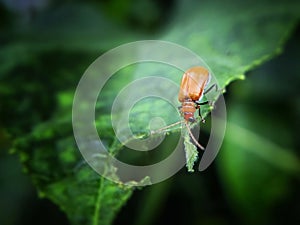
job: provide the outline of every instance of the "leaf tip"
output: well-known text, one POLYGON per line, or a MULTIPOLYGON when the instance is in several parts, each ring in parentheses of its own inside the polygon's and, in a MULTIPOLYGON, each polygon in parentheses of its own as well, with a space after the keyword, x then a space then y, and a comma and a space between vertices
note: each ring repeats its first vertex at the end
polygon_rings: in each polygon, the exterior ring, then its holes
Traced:
POLYGON ((194 172, 194 171, 193 167, 195 162, 197 161, 198 157, 198 151, 196 147, 193 143, 191 143, 189 134, 187 132, 184 137, 184 143, 186 159, 186 165, 188 172, 194 172))

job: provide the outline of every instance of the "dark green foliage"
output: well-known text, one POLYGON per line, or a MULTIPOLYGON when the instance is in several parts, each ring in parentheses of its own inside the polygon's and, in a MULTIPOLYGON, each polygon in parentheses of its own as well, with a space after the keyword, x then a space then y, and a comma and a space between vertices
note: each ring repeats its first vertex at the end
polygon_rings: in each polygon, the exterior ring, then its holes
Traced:
MULTIPOLYGON (((124 2, 126 7, 121 9, 118 5, 81 2, 75 4, 63 3, 48 8, 38 13, 27 23, 21 24, 13 20, 7 10, 1 7, 0 12, 4 12, 5 19, 12 27, 0 23, 1 39, 5 45, 1 45, 0 58, 0 147, 4 149, 11 147, 11 151, 19 156, 23 169, 31 178, 41 197, 49 198, 65 212, 72 224, 86 224, 101 225, 111 224, 120 209, 132 195, 133 188, 127 185, 114 183, 96 174, 85 162, 78 150, 72 133, 71 112, 73 97, 77 83, 87 67, 97 57, 104 52, 123 43, 143 39, 157 39, 174 42, 190 49, 203 58, 215 74, 221 88, 225 88, 231 81, 244 78, 246 72, 253 69, 267 60, 282 52, 283 46, 299 19, 299 1, 286 3, 282 1, 262 1, 258 2, 230 0, 221 2, 189 0, 176 2, 168 14, 168 20, 164 23, 158 20, 165 17, 162 12, 153 19, 141 12, 144 4, 136 5, 129 1, 124 2), (129 22, 122 24, 121 20, 131 18, 129 22), (138 29, 132 29, 133 24, 138 24, 138 29), (120 13, 114 17, 115 9, 120 13), (157 32, 149 34, 153 29, 157 32)), ((265 159, 279 171, 279 178, 272 180, 274 188, 266 201, 266 205, 259 205, 262 212, 287 188, 284 178, 281 173, 287 172, 293 175, 299 172, 299 162, 294 155, 265 141, 231 121, 229 125, 229 137, 225 143, 230 151, 225 152, 221 167, 227 182, 227 191, 239 197, 243 196, 248 184, 240 182, 242 172, 248 173, 247 168, 242 169, 245 162, 255 165, 255 170, 263 175, 255 180, 262 183, 268 176, 271 170, 256 162, 251 162, 251 155, 265 159), (248 147, 239 145, 241 140, 250 136, 259 150, 248 147), (277 160, 285 157, 284 161, 277 160), (234 138, 239 135, 241 139, 234 138)), ((131 68, 120 72, 104 89, 97 105, 96 126, 103 131, 101 135, 112 153, 122 155, 123 146, 116 141, 110 122, 110 108, 115 96, 123 86, 142 76, 140 68, 131 68)), ((157 100, 144 101, 132 109, 130 124, 134 133, 143 136, 150 129, 147 127, 150 117, 160 114, 170 123, 178 120, 179 116, 175 109, 157 100)), ((142 0, 146 6, 150 4, 150 12, 156 12, 157 5, 142 0)), ((181 74, 177 71, 172 71, 176 76, 171 79, 180 82, 181 74)), ((251 196, 246 196, 247 201, 252 200, 251 206, 259 203, 251 196)), ((189 171, 193 170, 192 166, 197 157, 193 158, 189 164, 189 171)), ((204 115, 210 111, 204 106, 204 115)))

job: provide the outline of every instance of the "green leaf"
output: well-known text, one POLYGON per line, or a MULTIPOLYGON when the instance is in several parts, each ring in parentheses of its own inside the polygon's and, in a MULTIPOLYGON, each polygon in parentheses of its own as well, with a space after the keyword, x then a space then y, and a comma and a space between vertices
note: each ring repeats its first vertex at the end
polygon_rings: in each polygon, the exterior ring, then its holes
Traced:
POLYGON ((75 144, 74 140, 70 135, 71 132, 70 121, 60 121, 58 122, 50 122, 39 126, 35 128, 34 132, 26 137, 20 138, 14 143, 14 148, 19 154, 25 170, 31 177, 34 183, 38 187, 40 197, 47 197, 60 206, 60 207, 67 215, 72 224, 110 224, 121 207, 131 195, 133 190, 130 185, 117 184, 102 177, 90 168, 84 160, 80 156, 75 144))
POLYGON ((163 36, 163 40, 172 41, 182 45, 190 49, 204 59, 205 62, 210 66, 222 88, 229 84, 232 80, 239 79, 243 79, 246 72, 261 64, 275 55, 281 52, 284 43, 289 36, 299 18, 299 10, 300 6, 298 1, 289 1, 289 5, 281 1, 255 1, 238 1, 234 0, 216 1, 200 1, 188 0, 186 1, 179 1, 177 11, 174 12, 174 18, 169 28, 163 36))
MULTIPOLYGON (((8 131, 15 136, 13 150, 18 153, 26 171, 31 177, 41 196, 49 198, 58 205, 68 216, 72 224, 110 224, 132 193, 133 189, 128 185, 112 183, 94 172, 81 157, 74 141, 71 126, 71 108, 74 90, 80 76, 84 71, 83 67, 76 68, 77 63, 87 64, 84 56, 90 57, 123 43, 136 40, 145 36, 110 22, 91 6, 85 5, 65 5, 55 11, 47 12, 30 27, 15 31, 21 39, 11 40, 1 50, 0 57, 2 62, 0 67, 1 75, 0 93, 1 101, 1 116, 8 131), (60 61, 70 57, 73 53, 79 54, 70 62, 63 65, 60 61), (48 65, 44 62, 55 62, 54 58, 62 55, 57 65, 48 65), (52 56, 44 53, 54 52, 52 56), (16 83, 19 87, 15 88, 16 83)), ((169 24, 166 24, 160 34, 155 37, 161 40, 172 41, 190 49, 203 58, 213 71, 221 88, 225 88, 232 80, 244 78, 246 72, 281 52, 284 44, 299 17, 299 1, 289 4, 279 1, 272 2, 264 1, 257 2, 232 0, 223 2, 187 0, 188 1, 178 1, 169 24)), ((121 154, 126 149, 115 138, 110 122, 110 107, 121 88, 135 79, 143 76, 145 68, 133 68, 115 77, 103 91, 97 106, 99 113, 95 124, 106 132, 100 133, 113 154, 121 154)), ((180 120, 178 112, 161 101, 143 101, 133 109, 130 125, 135 133, 143 134, 148 132, 148 123, 153 115, 163 115, 167 124, 180 120)), ((185 142, 188 161, 188 169, 191 170, 196 156, 195 147, 186 135, 185 142)), ((169 76, 179 84, 183 72, 164 66, 162 76, 169 76)), ((164 150, 172 150, 169 142, 164 145, 164 150)), ((162 87, 162 92, 170 92, 162 87)), ((203 107, 204 112, 210 109, 203 107)), ((153 39, 154 36, 146 36, 153 39)))
POLYGON ((186 156, 186 160, 187 164, 186 165, 189 173, 190 172, 194 172, 193 165, 194 167, 194 164, 198 158, 198 151, 196 146, 191 142, 190 137, 188 133, 189 132, 185 132, 184 140, 185 152, 186 156))

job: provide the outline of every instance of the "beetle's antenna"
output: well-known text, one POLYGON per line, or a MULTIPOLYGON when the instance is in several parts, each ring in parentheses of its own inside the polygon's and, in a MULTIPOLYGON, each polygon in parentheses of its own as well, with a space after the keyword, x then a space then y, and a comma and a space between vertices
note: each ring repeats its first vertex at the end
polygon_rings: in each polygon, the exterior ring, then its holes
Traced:
POLYGON ((206 149, 196 140, 196 139, 192 133, 189 126, 187 121, 186 120, 183 120, 176 122, 167 126, 161 128, 154 131, 151 131, 150 134, 152 135, 156 133, 161 133, 159 132, 165 131, 171 127, 175 126, 184 122, 185 122, 185 124, 187 128, 189 134, 195 144, 202 150, 206 149))
POLYGON ((161 128, 154 131, 151 131, 150 133, 151 135, 157 133, 161 133, 159 132, 165 131, 171 127, 175 126, 179 124, 183 123, 183 120, 176 122, 167 126, 161 128))
POLYGON ((206 149, 201 145, 199 143, 195 138, 191 131, 187 121, 185 120, 184 119, 185 123, 185 124, 189 133, 190 136, 195 144, 202 150, 206 149))

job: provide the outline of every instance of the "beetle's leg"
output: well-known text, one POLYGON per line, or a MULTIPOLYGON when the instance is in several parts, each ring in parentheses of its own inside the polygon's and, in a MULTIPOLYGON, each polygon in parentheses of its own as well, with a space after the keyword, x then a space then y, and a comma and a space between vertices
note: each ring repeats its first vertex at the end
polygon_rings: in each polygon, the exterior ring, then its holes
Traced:
MULTIPOLYGON (((215 84, 212 85, 207 89, 204 91, 203 95, 207 94, 209 92, 215 87, 215 91, 221 93, 222 93, 223 89, 218 89, 218 86, 215 84)), ((211 106, 215 105, 214 104, 214 101, 209 101, 201 102, 201 103, 197 101, 194 102, 198 105, 202 105, 209 104, 211 106)))
POLYGON ((200 105, 205 105, 211 102, 208 101, 202 102, 195 101, 195 102, 198 108, 200 105))
POLYGON ((183 116, 182 107, 183 106, 179 106, 177 107, 179 111, 181 116, 183 116))
POLYGON ((206 122, 204 118, 202 116, 200 112, 200 108, 198 109, 199 117, 201 118, 201 122, 204 123, 206 122))
POLYGON ((218 88, 216 84, 213 84, 213 85, 209 87, 209 88, 205 90, 203 94, 205 95, 206 94, 209 92, 215 87, 216 91, 218 91, 218 88))
MULTIPOLYGON (((215 87, 215 91, 219 93, 220 94, 222 94, 224 90, 225 89, 219 89, 217 85, 215 84, 213 84, 213 85, 209 87, 209 88, 205 90, 203 94, 205 95, 206 94, 209 92, 215 87)), ((213 103, 215 102, 209 102, 210 106, 213 106, 213 103)))
MULTIPOLYGON (((205 123, 205 120, 202 116, 200 110, 200 105, 204 105, 203 104, 199 104, 196 102, 195 101, 195 105, 196 103, 195 108, 198 109, 198 114, 201 119, 202 122, 205 123)), ((209 102, 204 103, 206 104, 209 102)))

